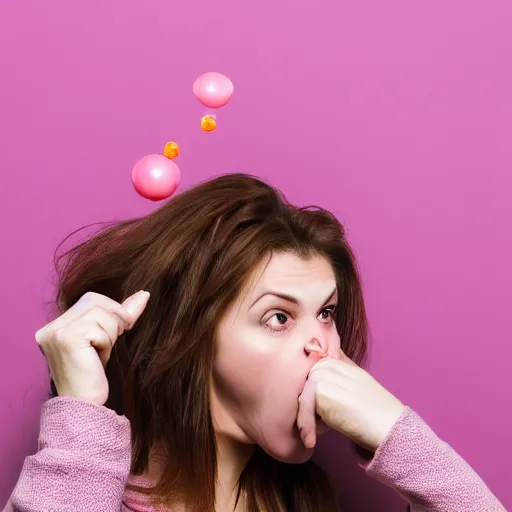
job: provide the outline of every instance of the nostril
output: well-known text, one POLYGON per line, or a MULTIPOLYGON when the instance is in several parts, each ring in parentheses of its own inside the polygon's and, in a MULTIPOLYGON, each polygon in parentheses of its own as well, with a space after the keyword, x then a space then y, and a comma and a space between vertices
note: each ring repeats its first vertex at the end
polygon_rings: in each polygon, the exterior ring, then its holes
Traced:
POLYGON ((315 337, 314 339, 306 343, 304 349, 307 354, 315 353, 320 355, 324 358, 327 354, 326 353, 319 342, 315 337))

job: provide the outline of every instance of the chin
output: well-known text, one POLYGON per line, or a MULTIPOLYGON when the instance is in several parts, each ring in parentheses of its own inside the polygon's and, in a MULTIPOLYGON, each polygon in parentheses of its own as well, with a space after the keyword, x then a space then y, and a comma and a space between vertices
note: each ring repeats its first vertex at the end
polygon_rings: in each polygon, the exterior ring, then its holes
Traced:
POLYGON ((265 452, 273 458, 283 463, 296 464, 304 463, 311 459, 314 452, 314 448, 309 449, 305 447, 299 436, 298 435, 283 440, 279 443, 272 443, 272 446, 259 445, 265 452))

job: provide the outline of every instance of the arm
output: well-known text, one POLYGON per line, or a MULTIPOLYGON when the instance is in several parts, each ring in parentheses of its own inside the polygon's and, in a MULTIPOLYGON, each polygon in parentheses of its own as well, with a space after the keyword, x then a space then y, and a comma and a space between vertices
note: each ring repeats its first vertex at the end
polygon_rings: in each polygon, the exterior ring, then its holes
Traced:
POLYGON ((41 512, 45 511, 66 512, 119 512, 127 479, 130 471, 131 453, 130 426, 127 419, 102 406, 96 405, 72 397, 58 397, 45 402, 42 411, 38 453, 26 458, 21 474, 6 510, 14 512, 41 512))
POLYGON ((407 407, 385 439, 374 454, 373 459, 359 462, 360 467, 366 470, 367 475, 396 490, 411 506, 411 512, 506 512, 504 508, 474 470, 448 444, 441 440, 412 408, 407 407))

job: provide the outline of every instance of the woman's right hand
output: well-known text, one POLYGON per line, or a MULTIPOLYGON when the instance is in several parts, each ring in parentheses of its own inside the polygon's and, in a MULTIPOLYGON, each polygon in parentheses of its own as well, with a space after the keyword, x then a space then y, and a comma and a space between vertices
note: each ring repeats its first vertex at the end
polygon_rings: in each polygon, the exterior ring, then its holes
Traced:
POLYGON ((130 330, 146 308, 150 293, 141 290, 128 298, 121 304, 103 295, 90 292, 83 295, 70 309, 35 333, 35 338, 49 364, 50 372, 59 396, 67 396, 76 397, 102 406, 107 400, 109 392, 105 369, 115 342, 124 331, 130 330))

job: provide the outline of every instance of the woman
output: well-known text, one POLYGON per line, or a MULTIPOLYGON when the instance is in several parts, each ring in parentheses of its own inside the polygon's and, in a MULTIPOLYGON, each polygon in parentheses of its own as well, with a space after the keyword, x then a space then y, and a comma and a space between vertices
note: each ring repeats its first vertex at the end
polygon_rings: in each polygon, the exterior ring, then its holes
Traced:
POLYGON ((329 213, 317 208, 293 208, 274 188, 251 176, 229 175, 206 182, 179 195, 148 216, 112 226, 65 254, 57 300, 61 315, 36 333, 36 339, 50 366, 54 397, 43 406, 38 454, 27 457, 10 505, 14 511, 147 511, 328 512, 338 509, 326 475, 310 460, 317 437, 329 427, 350 438, 359 448, 361 463, 369 475, 395 488, 417 511, 500 511, 504 509, 476 473, 413 412, 373 379, 362 367, 367 346, 367 326, 361 287, 354 258, 339 222, 329 213))

